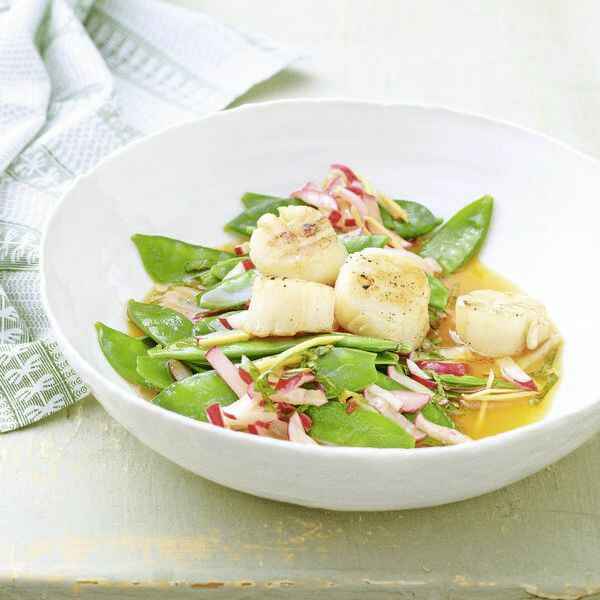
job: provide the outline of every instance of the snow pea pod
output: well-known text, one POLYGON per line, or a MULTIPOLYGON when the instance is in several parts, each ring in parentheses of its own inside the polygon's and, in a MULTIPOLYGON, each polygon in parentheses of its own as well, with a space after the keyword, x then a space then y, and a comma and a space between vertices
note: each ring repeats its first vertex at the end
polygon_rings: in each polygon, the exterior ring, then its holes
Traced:
POLYGON ((137 358, 140 356, 146 356, 149 346, 147 342, 130 336, 112 328, 98 321, 95 325, 98 341, 102 352, 113 369, 126 380, 132 383, 147 386, 147 381, 137 372, 137 358))
MULTIPOLYGON (((478 388, 485 387, 487 383, 487 378, 482 378, 470 375, 459 376, 446 374, 441 374, 437 376, 444 386, 451 388, 478 388)), ((518 387, 507 381, 495 378, 491 387, 497 388, 516 389, 518 387)))
POLYGON ((234 256, 233 254, 215 249, 194 245, 178 240, 162 236, 135 234, 131 238, 137 248, 145 268, 147 272, 153 280, 159 283, 169 283, 187 280, 190 270, 206 270, 218 262, 234 256))
POLYGON ((360 405, 352 412, 348 414, 346 407, 337 401, 331 401, 320 407, 309 407, 306 412, 312 420, 312 426, 308 434, 319 442, 343 446, 390 448, 414 448, 415 440, 401 427, 389 419, 370 409, 360 405))
POLYGON ((430 296, 429 305, 439 310, 445 310, 449 297, 449 290, 439 279, 429 274, 427 274, 431 292, 430 296))
POLYGON ((389 240, 388 236, 382 235, 363 235, 361 236, 342 236, 342 241, 349 254, 357 252, 370 247, 382 248, 387 244, 389 240))
POLYGON ((239 234, 245 236, 250 236, 256 227, 258 219, 263 215, 268 213, 277 214, 277 209, 284 206, 295 205, 305 205, 302 201, 296 199, 280 198, 270 196, 266 196, 259 201, 253 197, 250 201, 246 200, 247 205, 246 209, 239 215, 227 223, 224 228, 226 231, 239 234))
POLYGON ((383 223, 385 227, 396 232, 402 237, 406 239, 412 239, 430 232, 442 222, 442 219, 435 217, 431 211, 423 205, 416 202, 405 200, 395 200, 395 202, 405 210, 408 216, 408 221, 403 221, 394 219, 385 208, 380 206, 380 211, 383 223))
POLYGON ((199 306, 204 309, 211 310, 222 310, 233 309, 250 301, 253 281, 256 276, 256 270, 252 269, 234 277, 223 281, 219 284, 199 296, 199 306))
POLYGON ((378 353, 375 360, 375 364, 379 366, 380 365, 396 365, 399 361, 399 355, 393 352, 385 351, 387 352, 378 353))
POLYGON ((172 309, 155 304, 138 302, 131 299, 128 303, 128 316, 134 324, 153 339, 160 344, 169 344, 184 338, 188 338, 194 335, 193 324, 188 318, 172 309))
POLYGON ((196 277, 195 276, 195 280, 206 289, 209 289, 220 283, 221 280, 213 275, 210 270, 208 270, 201 273, 196 277))
POLYGON ((375 367, 376 354, 361 350, 339 347, 335 347, 315 361, 314 369, 318 380, 325 388, 328 398, 337 398, 343 391, 360 391, 376 381, 378 373, 375 367))
MULTIPOLYGON (((421 410, 421 412, 428 420, 445 427, 455 428, 455 425, 446 412, 438 403, 431 399, 421 410)), ((406 388, 393 379, 382 373, 378 373, 376 384, 377 385, 387 390, 393 391, 397 390, 404 391, 408 391, 406 388)), ((404 415, 412 421, 417 415, 408 413, 404 415)))
MULTIPOLYGON (((275 355, 315 337, 314 335, 297 337, 288 337, 257 339, 221 346, 221 350, 231 359, 239 359, 244 355, 251 359, 275 355)), ((196 339, 188 339, 179 341, 165 347, 157 347, 150 350, 149 354, 156 357, 165 358, 174 358, 185 361, 197 363, 205 363, 205 350, 197 346, 196 339)), ((336 347, 354 348, 371 352, 399 351, 399 343, 388 340, 344 334, 331 334, 331 338, 338 339, 341 335, 342 339, 335 342, 336 347)), ((328 336, 319 336, 326 340, 328 336)))
POLYGON ((486 195, 461 209, 442 226, 425 244, 420 252, 422 256, 435 258, 447 274, 456 271, 477 254, 487 235, 489 228, 493 211, 493 196, 486 195))
POLYGON ((164 389, 153 399, 153 403, 166 409, 202 421, 207 421, 205 410, 210 404, 217 403, 225 406, 237 400, 237 396, 215 371, 208 371, 203 373, 199 373, 175 383, 164 389))
POLYGON ((240 262, 248 258, 247 256, 237 256, 217 263, 211 267, 210 272, 213 277, 220 281, 240 262))
POLYGON ((164 389, 173 383, 174 379, 168 367, 168 361, 154 358, 149 356, 137 356, 136 371, 144 380, 148 386, 160 390, 164 389))

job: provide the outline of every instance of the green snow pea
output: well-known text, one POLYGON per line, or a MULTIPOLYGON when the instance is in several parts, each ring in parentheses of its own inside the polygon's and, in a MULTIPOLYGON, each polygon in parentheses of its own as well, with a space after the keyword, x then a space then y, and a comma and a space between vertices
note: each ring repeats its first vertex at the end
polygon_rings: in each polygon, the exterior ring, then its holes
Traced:
POLYGON ((204 309, 213 310, 220 310, 233 309, 250 301, 253 282, 256 276, 256 270, 252 269, 234 277, 223 281, 214 287, 203 293, 199 298, 199 306, 204 309))
POLYGON ((172 309, 155 304, 146 303, 130 300, 128 303, 128 314, 131 321, 145 333, 160 344, 169 344, 184 338, 188 338, 194 335, 193 328, 193 323, 186 317, 172 309))
POLYGON ((374 363, 378 366, 383 365, 396 365, 399 361, 399 357, 397 353, 387 351, 385 352, 378 353, 374 363))
POLYGON ((348 415, 345 405, 333 400, 320 407, 311 406, 306 411, 312 420, 312 426, 308 434, 317 441, 342 446, 392 448, 414 448, 415 440, 401 427, 389 419, 370 409, 360 405, 348 415))
POLYGON ((355 349, 339 347, 335 347, 315 361, 315 371, 317 379, 324 387, 329 398, 335 398, 345 391, 360 391, 376 381, 378 373, 375 367, 376 354, 355 349))
POLYGON ((396 232, 402 237, 406 239, 412 239, 423 235, 430 232, 442 222, 442 219, 435 217, 428 208, 416 202, 405 200, 393 200, 405 210, 408 216, 409 220, 406 222, 394 219, 385 208, 380 206, 380 211, 384 226, 396 232))
MULTIPOLYGON (((438 403, 431 399, 421 410, 421 413, 429 420, 439 425, 452 428, 456 427, 446 412, 438 403)), ((406 388, 393 379, 379 372, 376 384, 377 385, 387 390, 392 391, 398 390, 407 391, 407 388, 406 388)), ((410 420, 414 420, 417 415, 405 414, 410 420)))
POLYGON ((220 283, 221 280, 213 275, 210 270, 206 270, 195 277, 195 281, 202 285, 205 289, 209 289, 220 283))
MULTIPOLYGON (((297 337, 285 337, 261 339, 257 339, 221 346, 222 351, 231 359, 239 359, 244 355, 251 359, 259 358, 278 354, 304 341, 312 339, 316 335, 297 337)), ((195 339, 188 339, 173 343, 166 347, 157 347, 150 350, 148 354, 160 358, 174 358, 185 361, 199 363, 205 363, 205 350, 198 347, 195 339)), ((354 348, 370 352, 399 351, 399 344, 395 341, 344 334, 343 339, 334 343, 338 347, 354 348)), ((331 336, 336 338, 341 334, 332 334, 331 336)))
POLYGON ((364 235, 360 236, 342 236, 342 241, 349 254, 357 252, 369 247, 383 248, 389 240, 388 236, 382 235, 364 235))
POLYGON ((429 303, 429 305, 439 310, 445 310, 449 297, 449 290, 439 279, 429 274, 427 274, 431 292, 429 303))
POLYGON ((168 367, 168 361, 154 358, 149 356, 137 356, 137 360, 136 369, 138 373, 144 380, 148 386, 161 390, 167 387, 173 383, 174 379, 168 367))
POLYGON ((420 252, 422 256, 435 258, 447 274, 452 273, 461 267, 477 254, 486 237, 490 224, 493 211, 493 196, 486 195, 461 209, 439 229, 432 236, 425 244, 420 252))
POLYGON ((211 267, 210 272, 213 277, 220 281, 240 262, 248 258, 247 256, 236 256, 217 263, 211 267))
POLYGON ((148 342, 130 336, 101 323, 97 322, 95 325, 98 341, 102 352, 113 369, 126 380, 134 384, 147 385, 146 380, 137 372, 137 358, 140 356, 146 356, 149 346, 148 342))
POLYGON ((136 234, 131 237, 137 248, 146 270, 153 280, 159 283, 169 283, 187 280, 190 270, 204 270, 212 267, 215 263, 232 257, 233 254, 215 249, 194 245, 178 240, 162 236, 156 236, 136 234))
POLYGON ((284 206, 295 205, 305 205, 302 201, 295 199, 278 198, 270 196, 266 196, 260 201, 255 197, 258 195, 252 195, 252 200, 242 200, 247 207, 242 213, 227 223, 224 228, 227 231, 243 235, 249 237, 256 227, 258 219, 263 215, 269 213, 274 214, 278 214, 277 209, 284 206))
MULTIPOLYGON (((476 388, 485 387, 487 383, 487 379, 469 375, 458 376, 447 374, 441 374, 437 376, 444 386, 452 388, 476 388)), ((500 379, 494 379, 492 387, 497 388, 514 389, 518 389, 516 386, 507 381, 500 379)))
POLYGON ((153 403, 172 411, 202 421, 207 421, 205 410, 210 404, 217 403, 225 406, 237 400, 237 396, 215 371, 202 372, 172 384, 163 390, 153 399, 153 403))

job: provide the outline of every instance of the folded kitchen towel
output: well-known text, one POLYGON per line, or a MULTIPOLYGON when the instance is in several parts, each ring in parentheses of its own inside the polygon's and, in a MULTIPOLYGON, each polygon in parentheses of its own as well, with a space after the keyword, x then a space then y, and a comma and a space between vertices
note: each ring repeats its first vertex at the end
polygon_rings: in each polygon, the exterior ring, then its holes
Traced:
POLYGON ((101 158, 138 137, 224 107, 256 83, 273 75, 297 56, 295 52, 258 35, 233 29, 199 13, 151 0, 0 0, 0 432, 21 428, 83 398, 89 391, 61 354, 51 335, 40 301, 38 286, 39 238, 49 212, 78 175, 92 168, 101 158))

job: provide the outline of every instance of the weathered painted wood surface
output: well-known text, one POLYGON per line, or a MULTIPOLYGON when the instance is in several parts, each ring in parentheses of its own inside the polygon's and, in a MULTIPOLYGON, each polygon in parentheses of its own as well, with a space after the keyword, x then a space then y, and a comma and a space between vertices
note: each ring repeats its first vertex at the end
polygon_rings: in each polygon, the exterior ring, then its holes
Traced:
MULTIPOLYGON (((427 510, 375 514, 331 513, 274 503, 227 490, 183 471, 139 444, 91 399, 28 430, 0 437, 0 599, 59 598, 312 598, 318 590, 324 599, 357 600, 365 598, 448 600, 600 597, 600 437, 556 465, 507 489, 475 500, 427 510)), ((275 3, 271 0, 187 0, 185 4, 305 47, 313 54, 294 69, 251 91, 242 102, 294 96, 348 96, 436 104, 493 115, 551 133, 593 154, 600 155, 600 38, 597 34, 600 6, 595 0, 486 1, 302 0, 275 3)))

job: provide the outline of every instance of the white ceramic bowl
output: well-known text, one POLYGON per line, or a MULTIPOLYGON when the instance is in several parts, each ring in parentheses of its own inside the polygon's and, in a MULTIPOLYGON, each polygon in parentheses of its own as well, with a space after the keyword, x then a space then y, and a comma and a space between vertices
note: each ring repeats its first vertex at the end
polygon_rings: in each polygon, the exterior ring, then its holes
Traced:
POLYGON ((343 510, 382 510, 430 506, 460 500, 494 490, 531 474, 571 452, 600 428, 600 403, 595 382, 598 347, 596 305, 599 295, 594 259, 599 256, 600 164, 550 139, 506 124, 440 109, 329 100, 319 101, 299 100, 252 105, 213 115, 143 140, 114 155, 77 183, 52 215, 43 244, 43 289, 46 307, 61 346, 108 412, 144 443, 181 466, 218 483, 256 495, 309 506, 343 510), (98 320, 124 330, 126 300, 143 297, 151 285, 129 238, 135 232, 162 234, 209 245, 223 243, 222 223, 240 210, 239 198, 246 190, 285 195, 309 179, 320 180, 331 162, 349 163, 392 196, 419 200, 444 217, 487 192, 496 196, 496 212, 482 260, 546 303, 566 340, 563 379, 549 414, 541 422, 468 445, 418 450, 309 447, 227 431, 161 409, 140 398, 110 367, 98 348, 93 323, 98 320))

